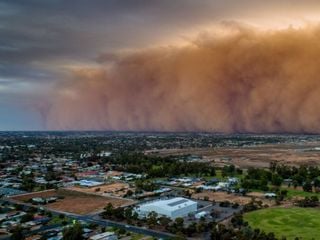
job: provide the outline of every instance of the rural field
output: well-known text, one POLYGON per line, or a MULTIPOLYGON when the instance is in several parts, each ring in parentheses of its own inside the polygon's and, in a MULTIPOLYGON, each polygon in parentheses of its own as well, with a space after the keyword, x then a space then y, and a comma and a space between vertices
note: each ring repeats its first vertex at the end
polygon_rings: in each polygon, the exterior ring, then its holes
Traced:
POLYGON ((202 156, 201 161, 213 163, 216 166, 223 166, 232 164, 241 168, 256 167, 268 168, 271 162, 275 161, 284 164, 293 166, 310 165, 320 165, 320 160, 319 142, 312 142, 299 145, 286 143, 287 144, 265 144, 253 146, 229 147, 205 148, 168 149, 158 150, 154 152, 148 150, 147 154, 152 154, 158 156, 176 156, 190 154, 202 156))
POLYGON ((74 191, 63 189, 57 190, 51 190, 21 195, 13 197, 12 198, 19 201, 24 202, 36 197, 40 197, 44 198, 51 197, 61 197, 64 199, 59 199, 55 202, 47 204, 45 206, 55 210, 79 214, 86 214, 101 210, 109 203, 112 203, 114 207, 118 207, 132 203, 133 201, 129 200, 110 197, 106 197, 74 191))
POLYGON ((258 228, 266 232, 273 232, 278 237, 286 236, 288 240, 294 240, 296 236, 303 240, 319 239, 320 233, 320 209, 302 208, 282 208, 270 208, 252 212, 245 214, 244 217, 245 221, 248 221, 250 226, 254 228, 258 228))

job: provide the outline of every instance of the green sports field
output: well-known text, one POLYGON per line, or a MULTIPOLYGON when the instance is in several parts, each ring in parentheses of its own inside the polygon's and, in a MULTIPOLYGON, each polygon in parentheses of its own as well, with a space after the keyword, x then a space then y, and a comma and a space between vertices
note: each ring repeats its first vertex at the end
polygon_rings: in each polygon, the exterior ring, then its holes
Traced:
POLYGON ((283 236, 286 236, 288 240, 294 239, 295 237, 299 237, 303 240, 320 239, 320 209, 308 208, 268 208, 262 210, 251 212, 244 215, 244 219, 249 222, 249 225, 254 228, 259 228, 267 232, 274 232, 277 237, 280 238, 283 236))

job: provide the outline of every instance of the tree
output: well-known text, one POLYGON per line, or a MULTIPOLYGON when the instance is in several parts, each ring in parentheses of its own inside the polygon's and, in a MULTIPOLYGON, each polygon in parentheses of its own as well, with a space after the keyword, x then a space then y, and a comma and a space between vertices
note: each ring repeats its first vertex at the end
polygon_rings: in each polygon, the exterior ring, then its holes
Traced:
POLYGON ((130 197, 131 196, 133 195, 133 191, 129 189, 126 194, 126 196, 130 197))
POLYGON ((303 185, 303 190, 306 192, 312 192, 312 185, 310 180, 307 180, 303 185))
POLYGON ((288 193, 288 190, 284 189, 280 191, 280 195, 283 195, 281 196, 286 197, 288 193))
POLYGON ((320 180, 317 178, 315 178, 313 182, 313 186, 316 188, 319 188, 320 186, 320 180))
POLYGON ((10 238, 12 240, 21 240, 25 239, 25 236, 24 236, 22 227, 19 225, 17 226, 16 227, 12 229, 12 234, 10 238))
POLYGON ((194 223, 189 224, 187 228, 185 230, 186 234, 190 237, 192 237, 192 236, 197 230, 197 223, 193 222, 194 223))
POLYGON ((137 212, 135 211, 133 211, 132 218, 134 220, 138 220, 139 216, 137 212))
POLYGON ((82 233, 83 235, 83 230, 81 225, 77 222, 72 226, 64 229, 63 232, 63 240, 82 240, 83 238, 82 233))
POLYGON ((125 219, 129 222, 127 223, 131 223, 131 222, 133 218, 133 212, 132 208, 129 207, 125 209, 124 211, 124 215, 125 219))
POLYGON ((272 161, 271 163, 270 161, 269 168, 271 172, 275 172, 277 167, 277 162, 276 161, 272 161))
POLYGON ((125 209, 124 212, 124 216, 128 219, 130 219, 132 216, 133 212, 132 208, 129 207, 125 209))
POLYGON ((113 211, 113 215, 116 219, 120 220, 124 220, 125 216, 124 215, 124 208, 119 207, 119 208, 114 209, 113 211))
POLYGON ((157 223, 158 214, 155 212, 153 211, 149 213, 147 217, 147 223, 149 227, 152 227, 156 225, 157 223))
POLYGON ((179 217, 175 219, 175 223, 180 226, 183 226, 184 220, 183 218, 179 217))
POLYGON ((273 174, 272 176, 271 183, 275 186, 281 186, 281 185, 283 181, 283 180, 281 176, 277 174, 273 174))
POLYGON ((319 201, 319 200, 318 196, 311 196, 310 199, 312 202, 318 203, 319 201))
POLYGON ((167 217, 163 216, 159 218, 159 221, 160 225, 166 228, 167 228, 167 227, 171 221, 171 219, 167 217))
POLYGON ((243 226, 244 222, 243 217, 244 216, 240 214, 236 214, 233 218, 232 216, 231 222, 234 228, 237 228, 243 226))
POLYGON ((197 232, 200 233, 204 232, 206 228, 206 226, 205 221, 200 221, 196 226, 197 232))
POLYGON ((28 191, 32 191, 35 186, 35 183, 33 179, 33 175, 29 174, 31 175, 26 175, 22 177, 22 181, 21 188, 24 190, 28 191))
POLYGON ((111 217, 113 216, 114 208, 112 204, 111 203, 107 203, 109 204, 104 208, 105 212, 104 210, 103 215, 105 217, 111 217))
POLYGON ((183 232, 184 228, 184 219, 182 218, 176 218, 174 222, 169 226, 169 230, 171 233, 178 234, 183 232))
POLYGON ((310 198, 308 197, 304 197, 306 198, 302 200, 298 200, 297 202, 298 206, 303 207, 317 207, 319 204, 319 198, 316 196, 311 196, 310 198))
POLYGON ((19 222, 24 223, 30 221, 34 220, 33 219, 33 214, 29 213, 27 213, 27 214, 22 216, 21 219, 21 221, 19 222))

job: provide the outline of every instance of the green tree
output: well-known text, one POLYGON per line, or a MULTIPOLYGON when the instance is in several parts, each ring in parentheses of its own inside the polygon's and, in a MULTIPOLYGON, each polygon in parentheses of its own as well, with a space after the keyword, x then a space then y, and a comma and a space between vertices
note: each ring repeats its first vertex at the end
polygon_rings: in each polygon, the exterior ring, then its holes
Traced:
POLYGON ((271 183, 275 186, 281 186, 281 185, 283 181, 283 180, 281 176, 277 174, 273 174, 272 176, 271 183))
POLYGON ((168 227, 169 223, 170 225, 171 219, 170 218, 163 216, 159 218, 159 222, 161 226, 166 227, 164 228, 168 227))
POLYGON ((103 216, 108 218, 109 216, 109 218, 113 216, 114 210, 114 208, 112 204, 111 203, 107 203, 109 204, 104 208, 105 211, 103 212, 103 216))
POLYGON ((316 188, 319 188, 320 186, 320 180, 317 178, 315 178, 313 182, 313 186, 316 188))
POLYGON ((63 240, 82 240, 83 238, 82 233, 83 235, 83 229, 81 225, 77 222, 72 226, 64 229, 63 232, 63 240))
POLYGON ((152 227, 156 225, 157 223, 158 214, 155 212, 153 211, 149 213, 147 217, 147 223, 149 227, 152 227))
POLYGON ((303 185, 303 190, 306 192, 312 192, 312 185, 310 180, 307 180, 303 185))
POLYGON ((193 234, 196 233, 197 229, 197 223, 193 222, 194 223, 189 224, 187 228, 185 230, 186 234, 190 237, 192 237, 193 234))

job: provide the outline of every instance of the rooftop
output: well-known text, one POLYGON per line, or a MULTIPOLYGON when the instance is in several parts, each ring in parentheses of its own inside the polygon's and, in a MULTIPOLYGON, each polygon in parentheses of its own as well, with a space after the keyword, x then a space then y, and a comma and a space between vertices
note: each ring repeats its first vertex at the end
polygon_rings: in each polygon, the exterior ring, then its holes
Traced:
POLYGON ((145 206, 155 206, 160 208, 164 208, 172 210, 178 209, 180 208, 189 206, 195 204, 196 202, 185 198, 179 197, 177 197, 175 198, 163 200, 159 200, 143 204, 145 206))

